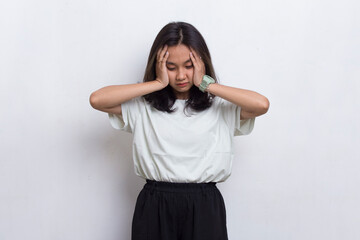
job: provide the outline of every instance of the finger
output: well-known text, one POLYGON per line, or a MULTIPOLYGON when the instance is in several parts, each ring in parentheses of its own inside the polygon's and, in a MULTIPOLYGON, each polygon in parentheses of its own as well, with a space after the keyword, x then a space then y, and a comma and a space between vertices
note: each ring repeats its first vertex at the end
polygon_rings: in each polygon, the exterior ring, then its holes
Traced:
POLYGON ((195 60, 196 62, 196 59, 195 52, 193 48, 190 48, 190 56, 194 62, 195 60))
POLYGON ((164 57, 164 55, 167 49, 167 45, 165 45, 160 49, 158 50, 157 55, 157 62, 161 62, 164 57))
POLYGON ((166 51, 164 56, 162 60, 160 62, 159 60, 159 64, 162 68, 166 68, 167 58, 168 60, 169 53, 170 52, 166 51))
POLYGON ((203 62, 199 56, 198 58, 198 55, 194 52, 190 52, 190 57, 192 62, 195 67, 201 68, 204 63, 203 62))
POLYGON ((162 48, 157 51, 157 55, 156 60, 159 61, 160 57, 160 55, 162 48))
POLYGON ((195 56, 194 56, 193 52, 190 52, 190 58, 193 64, 197 63, 196 62, 195 56))
POLYGON ((162 61, 163 65, 166 65, 167 60, 169 56, 169 52, 167 51, 166 50, 164 57, 162 61))
POLYGON ((190 48, 191 52, 196 60, 201 59, 201 55, 200 57, 197 52, 192 48, 190 48))
POLYGON ((166 44, 162 49, 161 53, 160 54, 160 59, 162 62, 166 54, 168 47, 166 44))
POLYGON ((191 51, 193 52, 190 52, 190 57, 195 69, 195 70, 199 71, 202 75, 205 74, 205 64, 202 60, 201 57, 198 56, 195 51, 191 51), (197 56, 197 60, 196 58, 197 56))
POLYGON ((195 55, 194 52, 190 52, 190 58, 195 69, 201 69, 201 62, 197 60, 195 55))

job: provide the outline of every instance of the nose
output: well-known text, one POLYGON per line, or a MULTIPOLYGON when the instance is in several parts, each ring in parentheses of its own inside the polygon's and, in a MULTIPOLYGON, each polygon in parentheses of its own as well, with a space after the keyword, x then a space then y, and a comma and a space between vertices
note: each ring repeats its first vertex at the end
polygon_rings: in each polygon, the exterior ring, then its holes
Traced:
POLYGON ((184 70, 180 68, 177 73, 176 80, 184 80, 186 76, 185 75, 185 71, 184 70))

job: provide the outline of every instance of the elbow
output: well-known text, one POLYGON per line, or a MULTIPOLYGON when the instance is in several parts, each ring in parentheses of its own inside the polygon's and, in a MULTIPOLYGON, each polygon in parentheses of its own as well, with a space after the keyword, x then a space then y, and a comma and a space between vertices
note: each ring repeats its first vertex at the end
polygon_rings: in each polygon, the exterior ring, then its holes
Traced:
POLYGON ((265 114, 268 110, 270 106, 270 104, 269 100, 265 97, 264 96, 263 103, 263 109, 265 114))
POLYGON ((262 97, 258 103, 258 116, 267 113, 267 112, 269 108, 270 104, 269 100, 265 97, 262 97))
POLYGON ((269 100, 265 97, 263 97, 263 99, 261 103, 261 108, 262 114, 268 113, 267 112, 269 108, 270 104, 269 100))
POLYGON ((97 93, 95 92, 93 92, 90 96, 89 101, 91 106, 95 109, 99 109, 99 98, 97 93))

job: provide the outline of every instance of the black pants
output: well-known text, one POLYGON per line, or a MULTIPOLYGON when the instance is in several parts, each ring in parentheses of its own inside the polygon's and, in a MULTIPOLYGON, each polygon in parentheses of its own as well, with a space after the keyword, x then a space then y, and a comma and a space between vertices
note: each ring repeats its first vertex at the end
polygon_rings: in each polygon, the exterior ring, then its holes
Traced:
POLYGON ((132 240, 227 240, 226 215, 224 200, 215 183, 177 183, 159 182, 147 180, 147 182, 137 198, 133 219, 132 228, 132 240))

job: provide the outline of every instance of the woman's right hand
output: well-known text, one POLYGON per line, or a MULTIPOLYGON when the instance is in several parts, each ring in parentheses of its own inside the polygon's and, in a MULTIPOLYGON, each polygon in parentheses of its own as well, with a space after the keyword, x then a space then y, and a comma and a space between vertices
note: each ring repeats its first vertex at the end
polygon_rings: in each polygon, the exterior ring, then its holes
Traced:
POLYGON ((160 82, 164 88, 169 84, 169 79, 167 71, 166 62, 169 56, 169 52, 167 51, 168 47, 166 44, 161 50, 160 48, 157 54, 156 65, 156 81, 160 82))

